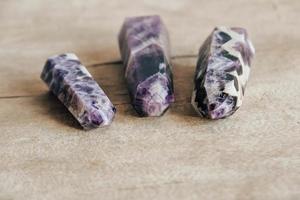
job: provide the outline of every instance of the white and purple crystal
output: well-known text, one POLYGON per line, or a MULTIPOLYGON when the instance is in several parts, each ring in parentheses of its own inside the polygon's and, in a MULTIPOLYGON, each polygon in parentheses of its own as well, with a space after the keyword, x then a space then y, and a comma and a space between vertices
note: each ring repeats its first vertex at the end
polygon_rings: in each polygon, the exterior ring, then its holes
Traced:
POLYGON ((140 116, 160 116, 168 109, 170 104, 174 101, 173 81, 170 62, 170 53, 168 32, 160 17, 155 15, 156 16, 147 16, 126 18, 119 35, 119 45, 122 58, 125 69, 125 76, 132 104, 134 108, 140 116))
POLYGON ((218 119, 226 117, 232 114, 241 106, 247 81, 249 77, 251 60, 253 58, 255 50, 251 42, 248 37, 246 29, 241 28, 217 27, 206 40, 200 49, 194 80, 194 89, 191 102, 196 111, 203 116, 212 119, 218 119))
POLYGON ((71 53, 59 55, 48 58, 41 75, 41 79, 48 85, 50 89, 68 109, 84 129, 90 129, 102 126, 109 125, 113 120, 116 110, 112 103, 87 70, 80 62, 76 55, 71 53))

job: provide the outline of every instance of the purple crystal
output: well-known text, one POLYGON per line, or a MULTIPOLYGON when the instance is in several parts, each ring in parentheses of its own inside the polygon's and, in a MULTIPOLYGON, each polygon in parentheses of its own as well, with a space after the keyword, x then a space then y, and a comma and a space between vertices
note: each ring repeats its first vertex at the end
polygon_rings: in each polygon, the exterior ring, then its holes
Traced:
POLYGON ((173 81, 170 63, 169 42, 168 34, 167 30, 159 16, 145 16, 143 17, 134 17, 126 19, 119 34, 119 45, 122 58, 125 69, 125 76, 132 104, 134 108, 140 116, 161 116, 169 107, 169 106, 174 100, 173 81))
POLYGON ((84 66, 80 62, 75 54, 68 53, 68 54, 59 55, 48 58, 40 78, 48 85, 50 89, 67 108, 78 121, 84 129, 90 129, 105 125, 109 125, 112 121, 116 110, 109 99, 84 66))
POLYGON ((196 111, 201 115, 213 119, 217 119, 226 117, 232 114, 241 106, 247 81, 249 77, 251 60, 254 55, 254 49, 248 37, 246 30, 242 28, 217 27, 207 39, 200 49, 199 56, 194 81, 195 84, 191 102, 196 111))

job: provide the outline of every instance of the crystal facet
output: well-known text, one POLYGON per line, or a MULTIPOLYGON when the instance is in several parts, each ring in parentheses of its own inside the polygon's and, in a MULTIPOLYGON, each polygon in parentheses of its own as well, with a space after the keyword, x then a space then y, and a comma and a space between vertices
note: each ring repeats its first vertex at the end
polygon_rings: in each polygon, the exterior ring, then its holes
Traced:
POLYGON ((194 89, 191 102, 196 111, 201 115, 213 119, 217 119, 226 117, 234 113, 241 105, 250 71, 250 63, 255 51, 252 44, 249 39, 246 30, 242 28, 217 27, 206 40, 200 49, 194 80, 194 89))
POLYGON ((134 108, 140 116, 159 116, 163 114, 174 100, 173 80, 170 63, 170 53, 168 32, 160 17, 158 16, 145 16, 141 17, 126 18, 119 35, 119 45, 122 58, 125 69, 125 76, 132 104, 134 108))
POLYGON ((109 99, 84 66, 80 62, 76 55, 71 53, 59 55, 48 58, 41 75, 41 79, 48 85, 50 89, 67 108, 78 121, 84 129, 90 129, 105 125, 109 125, 112 121, 116 110, 109 99))

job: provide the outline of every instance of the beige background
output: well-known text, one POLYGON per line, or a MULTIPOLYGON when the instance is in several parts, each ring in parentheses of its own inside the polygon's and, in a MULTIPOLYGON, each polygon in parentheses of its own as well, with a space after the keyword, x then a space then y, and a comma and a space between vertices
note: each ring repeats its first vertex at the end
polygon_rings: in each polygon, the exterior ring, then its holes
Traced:
POLYGON ((300 0, 253 0, 249 1, 167 0, 87 0, 83 1, 25 0, 0 0, 0 200, 21 199, 173 199, 300 199, 300 81, 300 0), (176 102, 162 118, 138 118, 130 105, 120 63, 104 64, 120 60, 116 37, 125 16, 143 15, 156 14, 161 15, 169 30, 171 39, 176 93, 176 102), (223 120, 213 121, 202 119, 196 116, 189 103, 198 48, 216 25, 241 26, 248 29, 257 51, 243 105, 232 117, 223 120), (56 98, 49 94, 46 85, 38 78, 47 56, 64 52, 75 52, 117 107, 118 111, 114 122, 110 127, 87 132, 80 130, 76 122, 56 98))

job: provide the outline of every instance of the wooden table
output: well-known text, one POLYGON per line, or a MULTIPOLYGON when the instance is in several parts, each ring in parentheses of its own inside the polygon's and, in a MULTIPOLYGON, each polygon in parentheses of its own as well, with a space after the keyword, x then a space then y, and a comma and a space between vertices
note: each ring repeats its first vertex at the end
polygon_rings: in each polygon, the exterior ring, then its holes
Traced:
POLYGON ((300 193, 300 25, 300 2, 296 0, 242 1, 166 0, 129 0, 125 1, 111 0, 60 1, 42 0, 1 0, 0 6, 0 199, 73 199, 198 199, 300 199, 300 193), (120 60, 117 41, 117 35, 125 16, 160 14, 169 29, 171 39, 176 96, 176 101, 165 115, 159 118, 138 118, 130 105, 123 77, 122 65, 116 61, 120 60), (216 25, 239 26, 247 28, 256 48, 256 54, 243 105, 233 116, 223 120, 211 121, 197 117, 189 104, 198 48, 216 25), (75 52, 116 106, 118 110, 115 120, 110 127, 87 132, 81 130, 73 118, 56 98, 49 94, 46 86, 39 77, 46 58, 52 55, 66 52, 75 52))

